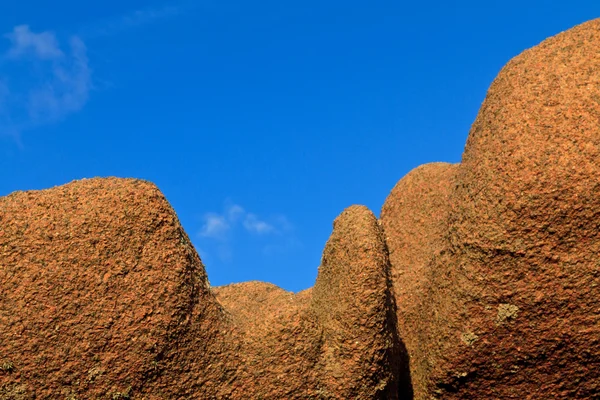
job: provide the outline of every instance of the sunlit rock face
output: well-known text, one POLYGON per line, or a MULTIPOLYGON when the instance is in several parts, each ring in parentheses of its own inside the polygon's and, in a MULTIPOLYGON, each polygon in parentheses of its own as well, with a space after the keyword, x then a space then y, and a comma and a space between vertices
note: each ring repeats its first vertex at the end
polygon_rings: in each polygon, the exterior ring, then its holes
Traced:
POLYGON ((394 294, 396 299, 398 331, 410 357, 411 382, 416 391, 424 391, 428 376, 426 369, 418 367, 426 358, 428 353, 421 353, 420 336, 426 324, 422 314, 421 305, 430 285, 430 268, 434 259, 447 249, 446 235, 448 230, 448 219, 450 208, 449 198, 455 186, 455 177, 458 165, 444 163, 431 163, 416 168, 399 181, 386 200, 381 211, 381 224, 384 231, 389 253, 394 294))
MULTIPOLYGON (((600 238, 599 234, 600 190, 600 20, 594 20, 553 37, 516 57, 505 66, 492 84, 470 133, 461 164, 447 174, 436 196, 447 200, 447 204, 438 205, 425 223, 409 218, 400 210, 390 214, 391 206, 384 207, 382 219, 389 241, 393 271, 410 271, 396 279, 398 309, 413 311, 416 296, 422 323, 417 325, 400 322, 400 336, 408 345, 417 399, 512 398, 594 398, 600 395, 600 238), (407 285, 397 283, 408 274, 418 274, 411 282, 425 281, 408 296, 407 285), (421 226, 426 234, 414 243, 396 232, 407 233, 421 226), (394 215, 405 220, 409 227, 400 227, 394 215), (396 256, 396 248, 407 247, 405 255, 396 256), (422 246, 432 246, 427 252, 414 252, 422 246), (448 219, 441 226, 433 221, 440 217, 448 219), (429 238, 430 231, 440 236, 435 241, 429 238), (407 296, 407 305, 402 304, 402 297, 407 296)), ((433 176, 422 185, 425 192, 439 180, 433 176)), ((435 201, 430 196, 422 200, 422 209, 435 201)), ((404 196, 414 198, 409 189, 404 196)))
POLYGON ((0 362, 7 367, 0 374, 0 392, 4 398, 91 398, 129 396, 150 391, 157 396, 184 396, 191 392, 200 371, 206 371, 216 380, 225 379, 228 368, 209 369, 209 365, 224 365, 230 355, 210 352, 222 340, 223 314, 209 289, 204 268, 170 205, 154 184, 140 180, 111 178, 83 180, 47 190, 15 193, 0 199, 0 328, 0 362))
POLYGON ((418 167, 398 182, 383 206, 379 221, 365 206, 351 206, 338 216, 325 248, 314 288, 295 294, 264 282, 250 282, 210 288, 204 267, 169 203, 154 185, 142 180, 110 178, 82 180, 48 190, 13 193, 0 201, 0 399, 110 398, 166 399, 600 399, 600 83, 600 20, 593 20, 551 38, 511 60, 494 81, 474 123, 460 164, 433 163, 418 167))
POLYGON ((153 184, 141 180, 108 178, 84 180, 47 190, 15 193, 0 199, 0 329, 0 399, 60 398, 205 399, 289 398, 398 399, 401 362, 385 242, 375 216, 364 207, 352 207, 341 214, 326 248, 315 288, 294 295, 267 283, 251 282, 210 289, 204 267, 167 200, 153 184))

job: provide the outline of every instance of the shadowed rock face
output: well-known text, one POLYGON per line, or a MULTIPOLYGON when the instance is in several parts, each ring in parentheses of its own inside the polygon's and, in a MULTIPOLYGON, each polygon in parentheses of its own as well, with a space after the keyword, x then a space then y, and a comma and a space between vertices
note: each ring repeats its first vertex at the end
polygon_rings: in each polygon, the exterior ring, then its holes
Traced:
POLYGON ((510 61, 494 82, 472 128, 461 164, 432 163, 415 169, 398 183, 383 206, 380 222, 365 206, 351 206, 335 220, 314 288, 293 295, 268 283, 249 282, 210 289, 203 265, 169 204, 153 184, 135 179, 88 179, 44 191, 16 192, 0 200, 0 399, 62 398, 203 399, 600 399, 600 382, 600 178, 600 20, 594 20, 549 39, 510 61))
POLYGON ((446 174, 432 171, 417 197, 410 184, 414 171, 401 181, 384 206, 382 219, 388 240, 398 301, 400 335, 409 349, 416 399, 513 398, 581 399, 600 398, 600 233, 597 216, 600 211, 600 51, 600 20, 592 21, 560 34, 510 60, 493 83, 469 135, 462 163, 446 174), (412 216, 424 209, 431 210, 431 217, 424 222, 412 216), (410 323, 413 314, 420 315, 422 323, 416 326, 410 323), (408 284, 398 270, 415 275, 408 284), (427 194, 433 184, 438 193, 427 194), (421 205, 414 205, 421 195, 421 205))
POLYGON ((351 207, 340 216, 326 250, 316 287, 295 295, 269 284, 253 282, 210 289, 203 266, 167 201, 153 184, 132 179, 91 179, 43 191, 15 193, 0 199, 0 281, 3 285, 0 300, 0 398, 128 398, 151 399, 173 398, 224 399, 271 398, 325 398, 392 399, 398 396, 399 345, 396 333, 394 304, 391 297, 387 251, 376 218, 364 207, 351 207))

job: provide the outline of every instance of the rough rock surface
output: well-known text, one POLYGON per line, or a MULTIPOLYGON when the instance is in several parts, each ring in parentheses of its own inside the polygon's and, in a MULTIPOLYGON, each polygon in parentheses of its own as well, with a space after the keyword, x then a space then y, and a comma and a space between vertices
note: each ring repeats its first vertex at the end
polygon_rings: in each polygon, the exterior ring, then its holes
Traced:
MULTIPOLYGON (((447 230, 439 232, 434 222, 406 221, 410 226, 399 231, 389 219, 404 218, 406 211, 384 216, 384 227, 391 226, 390 236, 423 229, 441 236, 430 250, 433 255, 425 268, 422 262, 428 258, 411 256, 421 245, 433 242, 419 238, 409 243, 413 250, 398 258, 392 253, 393 270, 412 269, 426 287, 415 307, 423 321, 398 332, 409 348, 416 399, 583 399, 600 398, 600 221, 600 54, 600 20, 594 20, 551 38, 511 60, 492 84, 469 136, 462 162, 456 169, 455 184, 449 196, 447 230)), ((401 292, 398 299, 399 310, 415 308, 413 299, 404 306, 401 292)), ((390 248, 405 246, 406 239, 400 236, 390 242, 390 248)), ((414 197, 408 189, 404 195, 409 203, 414 197)), ((430 200, 425 200, 422 207, 427 209, 430 200)))
POLYGON ((378 398, 387 399, 396 398, 399 392, 403 397, 409 389, 395 381, 406 370, 405 361, 397 336, 395 303, 392 296, 388 252, 381 229, 375 216, 365 206, 353 206, 342 213, 334 222, 334 230, 325 248, 317 280, 313 290, 312 307, 323 328, 323 368, 328 374, 328 392, 339 394, 341 398, 378 398))
POLYGON ((267 283, 251 282, 210 289, 203 265, 169 204, 155 186, 145 181, 117 178, 84 180, 47 190, 15 193, 0 199, 0 400, 65 398, 198 399, 600 399, 600 50, 600 20, 593 20, 554 37, 510 60, 494 81, 470 133, 461 165, 430 164, 417 168, 398 183, 384 204, 380 223, 366 207, 352 206, 337 217, 313 288, 294 295, 267 283))
POLYGON ((213 288, 217 298, 242 332, 241 340, 242 366, 238 372, 238 379, 247 383, 240 387, 239 398, 257 398, 394 399, 403 396, 409 388, 399 386, 400 373, 407 373, 396 333, 395 308, 390 289, 389 262, 383 236, 375 217, 366 207, 354 206, 346 210, 335 220, 333 233, 326 246, 315 287, 294 295, 268 283, 250 282, 213 288))
MULTIPOLYGON (((117 398, 139 393, 151 393, 148 398, 185 395, 196 386, 197 374, 213 363, 220 364, 220 355, 206 350, 219 347, 221 311, 207 285, 207 277, 200 261, 169 204, 154 185, 139 180, 95 179, 76 182, 49 190, 15 193, 0 199, 0 313, 0 397, 20 396, 24 398, 117 398)), ((222 368, 211 377, 220 382, 226 378, 227 368, 222 368)))
POLYGON ((173 399, 322 398, 392 399, 398 396, 399 347, 396 332, 394 304, 391 297, 387 251, 376 219, 366 208, 352 207, 340 216, 326 250, 316 287, 294 295, 266 283, 253 282, 210 289, 203 266, 167 201, 153 184, 135 179, 86 179, 44 191, 18 192, 0 199, 0 370, 0 399, 91 398, 173 399))
POLYGON ((432 260, 445 248, 445 235, 448 229, 449 197, 453 190, 457 165, 444 163, 431 163, 416 168, 399 181, 386 200, 381 210, 381 221, 389 251, 393 289, 396 300, 398 328, 408 352, 411 356, 410 365, 412 384, 415 389, 423 388, 426 377, 415 362, 427 356, 423 354, 416 355, 420 350, 418 344, 417 335, 424 322, 419 308, 424 294, 428 289, 429 285, 427 268, 431 265, 432 260))

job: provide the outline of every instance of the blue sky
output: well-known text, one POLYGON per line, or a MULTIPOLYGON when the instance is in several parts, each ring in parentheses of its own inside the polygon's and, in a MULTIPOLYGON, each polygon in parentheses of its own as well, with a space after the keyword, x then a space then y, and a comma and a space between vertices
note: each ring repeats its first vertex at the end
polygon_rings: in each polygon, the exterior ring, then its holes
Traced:
POLYGON ((44 189, 86 177, 109 176, 144 178, 157 184, 172 204, 205 263, 212 286, 249 280, 269 281, 294 292, 313 285, 322 251, 336 217, 347 205, 365 204, 377 214, 396 181, 418 165, 435 161, 459 162, 469 129, 491 81, 509 59, 547 37, 600 15, 598 1, 334 1, 145 1, 107 0, 102 2, 21 0, 2 3, 0 14, 0 196, 17 190, 44 189))

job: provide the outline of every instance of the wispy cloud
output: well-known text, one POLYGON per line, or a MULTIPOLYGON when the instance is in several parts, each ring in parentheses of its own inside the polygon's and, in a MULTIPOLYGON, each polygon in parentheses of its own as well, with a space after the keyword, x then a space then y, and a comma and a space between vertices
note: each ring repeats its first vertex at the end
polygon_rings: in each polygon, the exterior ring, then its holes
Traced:
POLYGON ((226 207, 226 213, 229 220, 233 222, 236 222, 245 214, 245 210, 240 206, 235 204, 231 204, 226 207))
POLYGON ((18 136, 22 131, 59 121, 72 113, 79 111, 87 103, 92 85, 91 80, 91 71, 86 53, 86 46, 80 38, 75 36, 71 37, 66 52, 61 46, 54 33, 48 31, 35 34, 27 25, 16 26, 10 33, 3 36, 10 42, 10 46, 3 56, 0 67, 0 134, 18 136))
MULTIPOLYGON (((198 236, 204 239, 216 240, 218 244, 216 248, 218 257, 223 261, 230 261, 233 256, 232 244, 234 233, 264 238, 270 236, 279 237, 279 241, 283 240, 285 236, 290 234, 293 230, 293 226, 285 216, 281 215, 275 215, 268 218, 262 218, 255 213, 249 212, 243 207, 237 204, 231 203, 227 203, 222 213, 210 212, 203 215, 203 223, 199 232, 198 236)), ((287 244, 291 239, 288 236, 284 245, 273 243, 264 243, 265 249, 262 254, 270 255, 279 252, 283 252, 284 249, 294 247, 287 244)), ((203 243, 203 249, 207 250, 207 243, 203 243)), ((298 241, 294 238, 292 238, 294 243, 298 241)))
POLYGON ((202 237, 224 240, 233 228, 240 226, 246 231, 252 234, 261 235, 279 233, 284 230, 289 230, 291 225, 285 217, 279 216, 274 217, 272 224, 258 217, 256 214, 248 212, 242 207, 236 204, 227 204, 223 213, 208 212, 203 217, 203 224, 199 234, 202 237), (281 229, 276 228, 275 224, 279 224, 281 229))
POLYGON ((246 215, 243 224, 244 228, 249 232, 261 235, 275 232, 274 226, 264 221, 259 219, 255 214, 250 213, 246 215))
POLYGON ((202 227, 200 232, 200 236, 208 238, 221 239, 225 239, 227 234, 231 228, 229 223, 227 219, 223 216, 215 213, 207 213, 204 217, 205 222, 202 227))
POLYGON ((83 40, 116 35, 128 30, 155 23, 162 20, 187 13, 198 6, 198 2, 193 0, 176 0, 166 4, 134 10, 89 24, 80 29, 78 34, 69 38, 63 42, 51 31, 36 32, 27 25, 20 25, 0 37, 9 43, 9 49, 3 52, 0 46, 0 136, 11 136, 20 144, 20 134, 24 131, 60 121, 69 115, 82 109, 87 102, 92 88, 92 71, 89 64, 86 45, 83 40))
POLYGON ((35 33, 31 31, 27 25, 23 25, 14 27, 13 32, 4 35, 12 42, 12 46, 8 52, 7 57, 15 59, 30 53, 34 54, 37 58, 45 60, 50 60, 59 58, 63 56, 63 52, 59 49, 59 45, 57 40, 53 33, 49 32, 35 33))
POLYGON ((187 1, 161 5, 161 6, 148 7, 130 11, 123 14, 104 19, 85 26, 81 30, 80 35, 86 38, 96 38, 116 35, 125 31, 154 23, 169 18, 183 14, 196 6, 198 2, 187 1))

